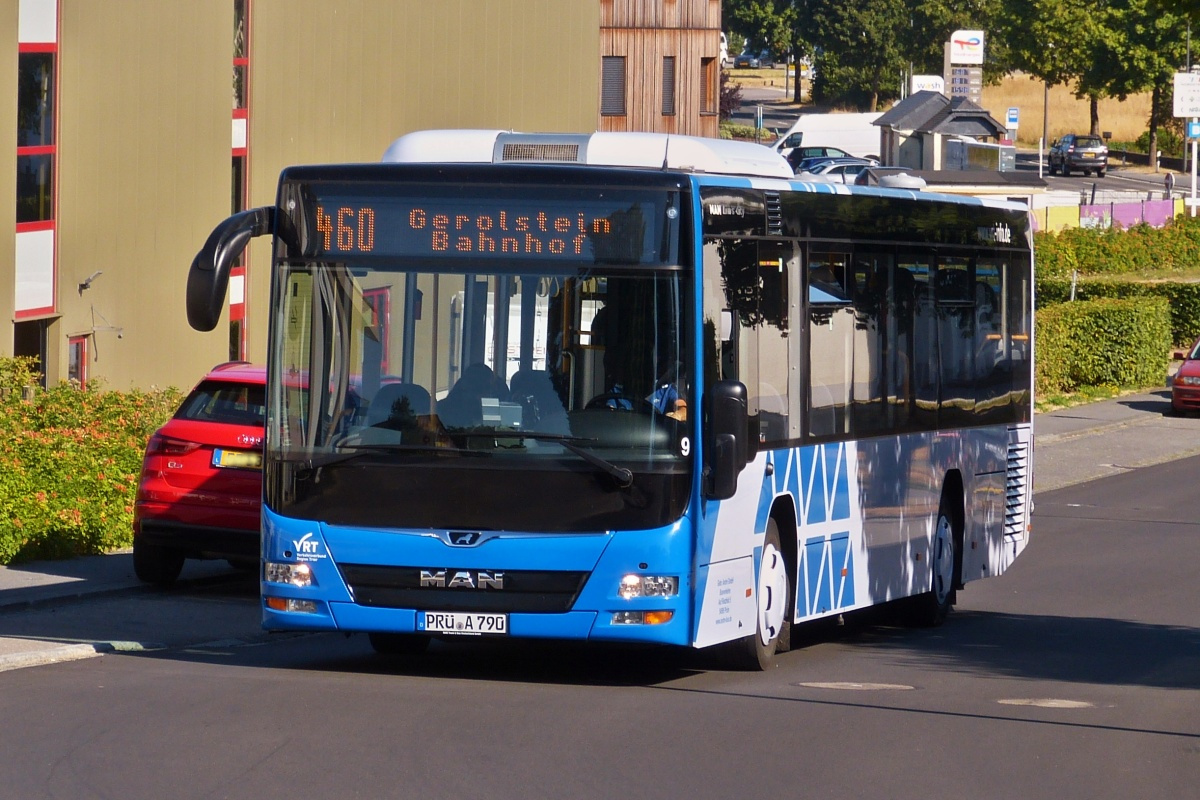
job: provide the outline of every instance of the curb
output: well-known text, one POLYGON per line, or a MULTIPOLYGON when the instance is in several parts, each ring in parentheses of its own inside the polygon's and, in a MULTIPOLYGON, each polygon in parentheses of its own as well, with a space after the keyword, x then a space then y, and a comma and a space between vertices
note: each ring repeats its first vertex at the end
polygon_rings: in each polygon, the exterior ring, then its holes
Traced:
MULTIPOLYGON (((137 581, 126 584, 116 584, 107 588, 91 590, 84 585, 79 585, 77 590, 58 592, 35 587, 12 590, 14 594, 24 593, 28 595, 42 594, 43 596, 18 597, 10 600, 4 600, 4 592, 0 590, 0 614, 46 608, 58 605, 66 605, 98 598, 107 598, 146 593, 170 591, 137 581)), ((232 572, 179 579, 176 583, 181 586, 216 586, 238 579, 239 573, 232 572)))
POLYGON ((65 645, 4 655, 0 655, 0 672, 35 666, 80 660, 115 652, 144 652, 166 648, 164 644, 121 641, 102 641, 98 642, 65 645))
POLYGON ((1035 448, 1039 442, 1047 445, 1082 438, 1144 424, 1148 421, 1137 417, 1079 429, 1075 431, 1053 434, 1038 434, 1035 422, 1034 435, 1035 448))

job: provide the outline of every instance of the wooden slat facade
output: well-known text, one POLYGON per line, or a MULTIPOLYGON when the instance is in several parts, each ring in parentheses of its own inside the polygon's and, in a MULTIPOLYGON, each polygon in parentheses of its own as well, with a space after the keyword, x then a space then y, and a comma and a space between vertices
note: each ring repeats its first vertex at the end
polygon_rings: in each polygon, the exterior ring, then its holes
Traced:
POLYGON ((601 28, 690 28, 720 30, 721 20, 721 5, 719 0, 601 0, 601 28))
POLYGON ((600 39, 601 57, 616 56, 626 58, 625 115, 599 115, 597 129, 604 131, 645 131, 716 137, 718 133, 719 70, 721 9, 719 0, 600 0, 601 18, 600 39), (675 108, 673 114, 663 114, 663 62, 666 57, 675 57, 675 108))

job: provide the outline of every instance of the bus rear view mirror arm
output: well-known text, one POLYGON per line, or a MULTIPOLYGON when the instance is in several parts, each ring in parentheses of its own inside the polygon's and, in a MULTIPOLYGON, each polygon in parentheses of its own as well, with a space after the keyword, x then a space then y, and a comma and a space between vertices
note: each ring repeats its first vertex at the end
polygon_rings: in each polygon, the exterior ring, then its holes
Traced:
POLYGON ((211 331, 216 327, 223 309, 230 272, 250 239, 271 233, 274 227, 275 207, 260 207, 232 215, 215 228, 191 264, 187 280, 186 299, 188 321, 193 328, 200 331, 211 331))

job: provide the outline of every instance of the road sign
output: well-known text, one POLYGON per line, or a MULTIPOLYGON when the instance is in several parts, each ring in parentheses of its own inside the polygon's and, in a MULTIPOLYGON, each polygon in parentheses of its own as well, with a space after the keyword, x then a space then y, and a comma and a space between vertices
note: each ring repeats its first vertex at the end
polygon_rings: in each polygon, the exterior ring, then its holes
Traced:
POLYGON ((1186 137, 1189 139, 1200 139, 1200 121, 1191 121, 1186 124, 1186 137))
POLYGON ((1006 128, 1009 130, 1017 130, 1019 125, 1019 107, 1009 107, 1007 111, 1006 128))
POLYGON ((1200 73, 1174 73, 1174 99, 1173 104, 1175 117, 1200 117, 1200 73))

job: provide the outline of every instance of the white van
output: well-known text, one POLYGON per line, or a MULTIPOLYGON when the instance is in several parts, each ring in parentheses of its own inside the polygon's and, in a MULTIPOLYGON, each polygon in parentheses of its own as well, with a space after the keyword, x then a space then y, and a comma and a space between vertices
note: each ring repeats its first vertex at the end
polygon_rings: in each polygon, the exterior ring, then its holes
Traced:
POLYGON ((720 65, 724 68, 729 66, 728 43, 727 37, 724 32, 720 32, 720 65))
POLYGON ((834 146, 858 157, 878 157, 881 150, 881 130, 873 124, 884 112, 867 112, 863 113, 813 113, 800 115, 794 123, 773 146, 785 159, 794 148, 802 146, 834 146))

